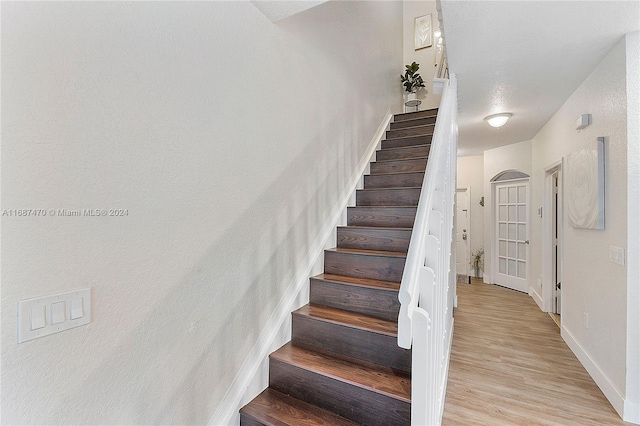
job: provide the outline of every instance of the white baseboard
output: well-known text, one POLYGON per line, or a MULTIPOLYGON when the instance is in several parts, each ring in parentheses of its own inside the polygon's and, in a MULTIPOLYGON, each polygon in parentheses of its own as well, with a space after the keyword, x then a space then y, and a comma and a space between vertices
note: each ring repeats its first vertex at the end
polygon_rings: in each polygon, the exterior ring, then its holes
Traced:
POLYGON ((483 274, 483 283, 489 284, 493 284, 489 275, 485 274, 483 274))
POLYGON ((528 294, 532 297, 539 307, 543 312, 546 312, 544 308, 544 303, 542 298, 533 287, 529 287, 529 291, 528 294))
POLYGON ((568 329, 563 324, 561 335, 564 340, 590 375, 614 408, 622 418, 624 410, 625 400, 621 393, 604 372, 579 343, 568 329))
POLYGON ((640 425, 640 404, 634 402, 629 400, 630 399, 625 399, 624 408, 624 412, 623 421, 627 422, 640 425))
POLYGON ((319 260, 325 248, 334 243, 333 238, 333 232, 343 218, 343 214, 371 161, 374 157, 376 151, 393 116, 389 109, 383 120, 368 146, 332 210, 313 243, 310 247, 305 258, 274 311, 262 330, 256 342, 246 358, 228 390, 209 421, 208 426, 226 426, 239 424, 238 410, 246 403, 252 399, 265 387, 257 385, 257 393, 255 382, 267 376, 262 369, 268 369, 267 356, 276 348, 287 342, 290 338, 290 333, 283 331, 283 326, 288 327, 291 312, 298 308, 298 295, 308 282, 312 270, 319 260))

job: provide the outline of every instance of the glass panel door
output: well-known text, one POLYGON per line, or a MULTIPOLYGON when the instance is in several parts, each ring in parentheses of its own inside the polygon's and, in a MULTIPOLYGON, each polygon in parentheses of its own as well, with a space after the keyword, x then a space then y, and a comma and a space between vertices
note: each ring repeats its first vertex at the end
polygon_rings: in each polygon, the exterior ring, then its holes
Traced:
POLYGON ((528 242, 527 238, 528 216, 528 180, 519 180, 495 184, 495 225, 496 232, 495 241, 497 265, 496 284, 511 288, 519 291, 528 292, 527 271, 526 265, 528 252, 527 248, 528 242))

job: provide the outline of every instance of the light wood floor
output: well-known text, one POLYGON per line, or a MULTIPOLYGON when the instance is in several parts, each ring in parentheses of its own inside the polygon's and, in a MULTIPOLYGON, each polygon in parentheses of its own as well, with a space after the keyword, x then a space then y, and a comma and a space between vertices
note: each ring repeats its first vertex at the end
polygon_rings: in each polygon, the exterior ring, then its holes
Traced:
POLYGON ((549 315, 541 311, 533 300, 526 294, 474 280, 472 284, 457 284, 458 307, 455 311, 454 335, 443 421, 443 426, 474 425, 630 425, 622 421, 594 382, 561 338, 559 329, 549 315))
POLYGON ((561 327, 561 318, 559 314, 549 312, 549 315, 554 322, 555 322, 558 327, 561 327))

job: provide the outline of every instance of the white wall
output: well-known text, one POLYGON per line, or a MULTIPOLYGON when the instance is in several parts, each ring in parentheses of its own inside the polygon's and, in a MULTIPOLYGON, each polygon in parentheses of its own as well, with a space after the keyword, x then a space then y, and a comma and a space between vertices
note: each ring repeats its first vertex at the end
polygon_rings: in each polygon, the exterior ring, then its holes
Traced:
POLYGON ((129 215, 121 218, 70 217, 2 218, 2 390, 2 424, 204 424, 210 419, 317 237, 387 110, 401 110, 398 76, 401 65, 402 7, 399 2, 329 2, 274 25, 249 2, 129 3, 75 2, 2 4, 2 208, 128 208, 129 215), (93 290, 92 324, 18 345, 16 338, 16 301, 89 286, 93 290))
MULTIPOLYGON (((493 207, 493 198, 491 181, 498 173, 509 170, 513 170, 525 173, 531 176, 532 165, 531 160, 531 141, 525 141, 493 149, 484 151, 484 191, 485 197, 484 220, 484 226, 485 234, 484 238, 485 256, 485 265, 484 282, 490 283, 494 283, 494 274, 492 270, 493 252, 493 232, 494 227, 492 215, 493 207)), ((532 204, 530 201, 529 206, 529 216, 531 218, 532 204)), ((531 274, 529 274, 529 281, 531 281, 531 274)), ((528 235, 532 234, 531 228, 528 235)))
MULTIPOLYGON (((403 62, 405 65, 410 64, 415 61, 421 66, 419 72, 425 82, 425 87, 418 92, 418 99, 423 100, 420 109, 438 108, 441 96, 434 93, 432 85, 435 68, 435 37, 433 46, 415 51, 414 34, 414 28, 415 18, 428 14, 432 14, 432 28, 435 32, 439 27, 438 14, 436 8, 436 1, 412 0, 405 0, 403 3, 403 62)), ((400 69, 400 74, 404 74, 405 66, 400 69)), ((404 94, 404 89, 400 86, 404 94)))
POLYGON ((458 157, 457 162, 457 188, 465 187, 469 187, 469 216, 470 220, 469 241, 471 254, 484 246, 484 210, 486 209, 479 204, 481 197, 485 196, 483 183, 484 165, 484 160, 482 155, 474 156, 458 157))
MULTIPOLYGON (((591 146, 600 135, 606 137, 605 160, 605 230, 576 229, 570 225, 564 213, 562 220, 564 229, 563 296, 562 322, 563 336, 617 410, 621 412, 621 402, 625 392, 625 374, 627 323, 627 268, 609 261, 609 246, 627 248, 627 132, 625 43, 621 40, 533 139, 533 165, 532 208, 542 205, 545 168, 571 153, 591 146), (582 130, 575 130, 575 120, 583 113, 591 113, 593 124, 582 130), (588 329, 585 324, 585 314, 588 315, 588 329)), ((531 223, 531 243, 533 255, 530 265, 532 278, 541 275, 542 219, 535 214, 531 223)))
POLYGON ((627 325, 626 372, 625 419, 640 424, 640 310, 636 308, 640 305, 640 220, 640 154, 640 32, 636 32, 626 36, 626 57, 627 133, 627 163, 628 167, 627 184, 628 195, 627 214, 627 325))

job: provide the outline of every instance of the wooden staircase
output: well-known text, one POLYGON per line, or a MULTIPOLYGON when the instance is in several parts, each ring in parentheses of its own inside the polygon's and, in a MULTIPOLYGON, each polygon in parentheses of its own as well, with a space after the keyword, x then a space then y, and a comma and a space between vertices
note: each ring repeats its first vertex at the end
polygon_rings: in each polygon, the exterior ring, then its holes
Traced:
POLYGON ((337 228, 337 247, 325 251, 323 274, 310 278, 310 303, 292 313, 292 340, 270 355, 269 387, 240 410, 242 426, 268 425, 409 425, 411 414, 411 351, 397 347, 398 294, 438 109, 396 115, 370 168, 370 175, 365 176, 364 189, 357 190, 355 207, 348 207, 347 226, 337 228))

